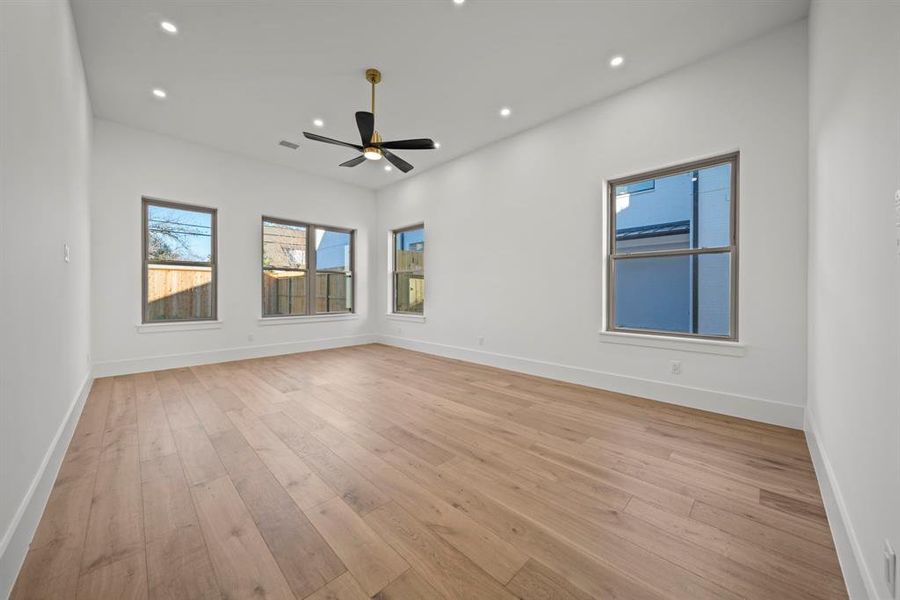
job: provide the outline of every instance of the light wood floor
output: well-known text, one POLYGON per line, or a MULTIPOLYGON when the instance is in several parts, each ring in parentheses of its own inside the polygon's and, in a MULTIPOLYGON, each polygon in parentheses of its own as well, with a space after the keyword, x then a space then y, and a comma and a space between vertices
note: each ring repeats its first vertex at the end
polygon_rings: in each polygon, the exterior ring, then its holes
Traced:
POLYGON ((794 431, 376 345, 96 380, 15 589, 12 598, 146 598, 475 599, 802 599, 847 597, 803 434, 794 431))

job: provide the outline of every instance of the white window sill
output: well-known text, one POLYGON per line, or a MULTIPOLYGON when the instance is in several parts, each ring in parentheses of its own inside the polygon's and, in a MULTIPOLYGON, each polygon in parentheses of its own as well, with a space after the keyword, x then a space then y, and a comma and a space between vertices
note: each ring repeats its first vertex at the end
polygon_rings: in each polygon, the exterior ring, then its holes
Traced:
POLYGON ((294 324, 305 324, 336 321, 357 320, 359 317, 357 313, 337 313, 333 314, 307 315, 292 316, 264 317, 258 318, 258 325, 263 326, 283 325, 294 324))
POLYGON ((138 333, 155 333, 188 331, 219 329, 223 327, 223 322, 219 320, 213 321, 197 321, 175 322, 145 323, 135 325, 138 333))
POLYGON ((747 345, 737 342, 673 337, 648 334, 613 332, 601 330, 599 334, 602 342, 654 348, 679 351, 740 357, 746 355, 747 345))
POLYGON ((427 320, 424 315, 409 314, 397 313, 387 313, 385 317, 391 320, 410 322, 416 322, 423 323, 427 320))

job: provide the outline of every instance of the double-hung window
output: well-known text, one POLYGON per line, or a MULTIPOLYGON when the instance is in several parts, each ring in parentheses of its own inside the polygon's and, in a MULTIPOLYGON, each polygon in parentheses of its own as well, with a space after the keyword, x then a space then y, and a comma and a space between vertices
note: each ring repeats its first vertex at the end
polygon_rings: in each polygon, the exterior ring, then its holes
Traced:
POLYGON ((144 323, 175 321, 215 320, 217 311, 216 292, 216 210, 144 198, 142 203, 143 241, 143 274, 142 319, 144 323))
POLYGON ((607 331, 737 340, 737 203, 738 153, 611 181, 608 188, 609 206, 607 312, 607 331))
POLYGON ((392 231, 393 264, 392 269, 393 303, 392 312, 396 314, 405 314, 422 315, 424 311, 425 288, 424 247, 424 225, 417 225, 392 231))
POLYGON ((354 231, 265 217, 262 222, 262 317, 291 316, 353 312, 353 275, 354 231))

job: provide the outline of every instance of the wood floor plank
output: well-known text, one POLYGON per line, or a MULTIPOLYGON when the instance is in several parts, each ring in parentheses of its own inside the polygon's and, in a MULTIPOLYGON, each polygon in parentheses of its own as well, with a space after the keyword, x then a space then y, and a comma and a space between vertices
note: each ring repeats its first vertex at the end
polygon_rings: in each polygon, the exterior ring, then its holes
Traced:
POLYGON ((173 430, 173 433, 180 458, 189 484, 193 485, 221 477, 225 475, 225 471, 205 431, 199 423, 194 425, 173 430))
POLYGON ((340 558, 359 583, 367 595, 371 596, 378 592, 409 568, 408 564, 351 509, 339 498, 335 498, 308 511, 309 519, 340 558))
POLYGON ((511 600, 515 597, 502 586, 437 535, 412 517, 398 505, 390 503, 368 514, 364 520, 397 550, 410 565, 423 575, 428 582, 446 598, 469 598, 511 600))
POLYGON ((143 552, 144 545, 138 438, 133 390, 133 386, 118 382, 114 389, 107 417, 107 427, 103 437, 103 444, 95 480, 94 491, 81 563, 81 570, 83 574, 136 553, 143 552))
POLYGON ((233 430, 214 437, 212 441, 237 490, 248 509, 256 525, 296 596, 302 598, 317 590, 336 577, 345 572, 346 568, 285 490, 275 479, 239 432, 233 430))
POLYGON ((760 489, 759 498, 760 504, 791 514, 816 520, 827 522, 827 518, 824 508, 820 502, 816 503, 782 494, 766 489, 760 489))
POLYGON ((287 491, 301 509, 312 508, 334 497, 336 493, 315 473, 262 422, 250 411, 246 409, 242 411, 233 411, 228 413, 229 418, 279 482, 287 491))
POLYGON ((397 425, 394 425, 381 431, 380 434, 393 443, 404 448, 412 454, 421 458, 434 465, 439 465, 454 457, 454 454, 419 437, 397 425))
POLYGON ((767 525, 752 521, 740 515, 698 501, 690 513, 691 518, 726 531, 738 537, 752 542, 768 550, 792 557, 812 566, 824 569, 836 575, 840 575, 840 569, 834 550, 808 541, 767 525))
POLYGON ((579 589, 562 576, 538 561, 531 558, 506 586, 509 591, 522 600, 544 600, 548 599, 561 600, 590 600, 591 596, 579 589))
POLYGON ((146 546, 147 575, 149 583, 149 594, 151 599, 168 599, 189 598, 201 600, 211 600, 221 596, 216 580, 204 538, 201 532, 188 485, 178 455, 168 455, 141 463, 142 489, 146 546))
POLYGON ((139 552, 102 566, 82 576, 79 581, 76 600, 95 600, 101 598, 114 598, 120 600, 144 600, 148 598, 148 587, 145 556, 143 552, 139 552))
POLYGON ((512 545, 471 519, 377 456, 332 429, 326 428, 318 431, 313 434, 324 440, 331 449, 360 471, 371 475, 388 495, 421 522, 425 524, 502 583, 506 583, 527 560, 527 556, 512 545))
POLYGON ((134 376, 137 411, 137 418, 141 461, 144 461, 175 453, 176 449, 166 414, 155 379, 151 373, 142 373, 134 376))
POLYGON ((282 413, 274 413, 260 418, 267 426, 332 488, 357 514, 362 515, 388 502, 389 497, 310 434, 297 430, 292 421, 282 413))
POLYGON ((373 596, 373 600, 439 600, 445 598, 418 573, 414 568, 410 568, 380 592, 373 596))
POLYGON ((344 573, 320 589, 315 593, 307 597, 306 600, 369 600, 370 596, 364 591, 349 572, 344 573))
POLYGON ((224 476, 192 486, 191 492, 220 588, 232 598, 257 598, 290 599, 295 597, 230 479, 224 476))
POLYGON ((826 599, 846 597, 846 591, 842 579, 829 572, 805 564, 792 557, 769 552, 760 552, 760 547, 724 531, 690 518, 679 517, 635 498, 629 503, 626 512, 650 523, 660 530, 701 545, 735 561, 749 566, 789 587, 794 587, 814 597, 826 599))

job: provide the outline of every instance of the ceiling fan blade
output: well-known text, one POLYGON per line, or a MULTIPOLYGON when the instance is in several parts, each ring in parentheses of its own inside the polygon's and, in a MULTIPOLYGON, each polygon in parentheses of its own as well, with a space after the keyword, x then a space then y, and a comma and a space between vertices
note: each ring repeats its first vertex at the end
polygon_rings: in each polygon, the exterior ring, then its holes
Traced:
POLYGON ((435 149, 435 144, 433 140, 426 138, 420 138, 418 139, 410 139, 384 142, 380 144, 380 148, 410 150, 420 150, 435 149))
POLYGON ((308 139, 321 142, 342 146, 353 148, 357 150, 361 151, 363 150, 362 146, 356 145, 326 137, 311 133, 307 132, 303 132, 303 135, 308 139))
POLYGON ((382 148, 382 151, 385 158, 404 173, 408 172, 414 168, 411 164, 405 161, 399 157, 395 155, 388 150, 382 148))
POLYGON ((339 167, 354 167, 366 161, 365 156, 361 155, 357 157, 340 164, 339 167))
POLYGON ((374 114, 370 112, 360 111, 355 113, 358 127, 361 138, 361 143, 365 146, 370 145, 374 131, 374 114))

